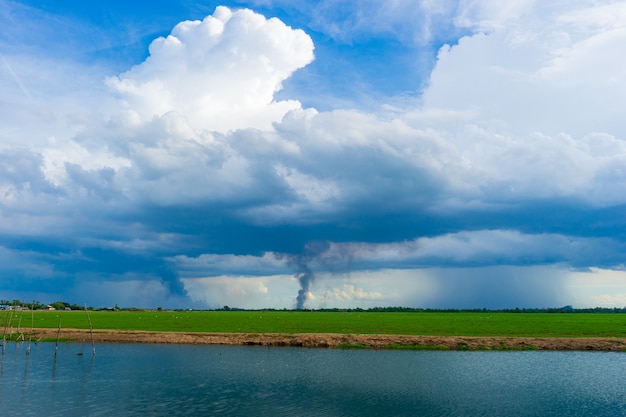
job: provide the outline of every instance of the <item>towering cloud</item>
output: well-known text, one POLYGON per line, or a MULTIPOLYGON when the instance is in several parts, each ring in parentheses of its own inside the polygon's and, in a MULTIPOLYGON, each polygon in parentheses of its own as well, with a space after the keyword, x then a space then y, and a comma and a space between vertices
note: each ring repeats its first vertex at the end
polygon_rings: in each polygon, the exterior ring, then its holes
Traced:
POLYGON ((179 23, 168 36, 155 39, 150 46, 150 56, 142 63, 117 77, 108 78, 107 82, 120 96, 130 110, 136 112, 145 120, 174 111, 184 116, 194 128, 221 131, 251 127, 267 129, 288 111, 300 106, 295 100, 274 101, 274 94, 281 89, 281 83, 295 71, 311 62, 313 58, 313 42, 302 30, 294 30, 275 18, 269 20, 249 10, 232 11, 225 7, 218 7, 213 14, 200 21, 187 21, 179 23))

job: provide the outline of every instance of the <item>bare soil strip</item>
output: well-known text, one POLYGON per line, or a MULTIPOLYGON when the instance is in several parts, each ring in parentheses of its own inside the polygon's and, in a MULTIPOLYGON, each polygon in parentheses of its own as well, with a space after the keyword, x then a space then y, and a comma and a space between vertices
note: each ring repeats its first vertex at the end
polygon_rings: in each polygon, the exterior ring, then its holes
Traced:
MULTIPOLYGON (((554 338, 532 337, 480 337, 389 335, 383 334, 345 334, 311 333, 288 334, 266 333, 257 334, 247 333, 214 333, 127 331, 117 330, 93 330, 93 340, 97 343, 142 343, 187 344, 249 345, 268 346, 284 346, 318 348, 351 347, 360 347, 376 349, 404 348, 413 349, 483 350, 548 350, 571 351, 603 351, 626 352, 626 338, 554 338)), ((74 342, 92 343, 89 330, 65 328, 60 331, 60 338, 74 342)), ((57 329, 33 329, 33 340, 46 339, 57 339, 57 329)))

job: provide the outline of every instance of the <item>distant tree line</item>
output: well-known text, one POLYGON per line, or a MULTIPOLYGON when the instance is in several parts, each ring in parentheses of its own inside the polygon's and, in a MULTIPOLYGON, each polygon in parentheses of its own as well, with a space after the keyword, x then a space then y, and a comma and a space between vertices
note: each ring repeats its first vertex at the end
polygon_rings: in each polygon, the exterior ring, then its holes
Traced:
MULTIPOLYGON (((571 306, 566 306, 558 308, 525 308, 503 309, 488 309, 484 308, 476 309, 446 309, 420 308, 396 306, 388 306, 386 307, 373 307, 365 309, 361 308, 333 308, 311 309, 300 310, 298 311, 325 312, 361 312, 365 313, 372 312, 405 312, 426 313, 430 312, 437 313, 450 313, 461 312, 472 313, 491 312, 495 313, 499 312, 508 313, 626 313, 626 307, 622 308, 606 308, 602 307, 586 308, 574 308, 571 306)), ((245 309, 224 308, 216 310, 225 311, 245 310, 245 309)), ((254 311, 281 311, 274 309, 262 309, 254 311)))
MULTIPOLYGON (((310 309, 297 310, 293 309, 275 309, 271 308, 265 309, 247 309, 234 307, 224 306, 220 308, 206 309, 214 311, 298 311, 321 312, 361 312, 365 313, 372 312, 376 313, 393 312, 437 313, 472 312, 483 312, 530 313, 626 313, 626 307, 620 308, 607 308, 603 307, 585 308, 575 308, 570 305, 558 308, 525 308, 503 309, 444 309, 422 308, 395 306, 363 308, 332 308, 310 309)), ((41 310, 52 308, 56 310, 84 310, 85 306, 70 303, 63 301, 56 301, 48 304, 44 304, 36 300, 29 303, 18 300, 8 300, 0 299, 0 307, 17 309, 18 308, 41 310)), ((146 309, 131 307, 120 308, 116 303, 114 307, 102 308, 87 307, 88 310, 137 311, 147 310, 146 309)), ((163 310, 162 306, 157 308, 159 311, 163 310)), ((175 310, 187 310, 185 309, 172 309, 175 310)))
MULTIPOLYGON (((0 306, 14 308, 12 309, 24 308, 22 309, 42 310, 49 309, 50 307, 56 310, 63 310, 67 309, 74 310, 84 310, 85 307, 76 304, 72 304, 62 301, 56 301, 48 304, 44 304, 37 300, 30 302, 26 302, 18 300, 8 300, 0 299, 0 306)), ((88 307, 88 309, 93 309, 92 307, 88 307)))
POLYGON ((38 310, 47 308, 47 306, 38 301, 34 301, 30 303, 17 300, 10 300, 0 299, 0 306, 4 307, 4 308, 8 307, 17 308, 25 308, 38 310))
POLYGON ((478 309, 444 309, 418 308, 393 306, 391 307, 374 307, 366 309, 357 308, 341 309, 336 308, 328 309, 321 309, 315 311, 342 312, 430 312, 443 313, 448 312, 452 313, 459 312, 477 313, 482 312, 495 312, 518 313, 626 313, 626 307, 622 308, 606 308, 602 307, 586 308, 575 308, 568 306, 557 308, 525 308, 503 309, 488 309, 484 308, 478 309))

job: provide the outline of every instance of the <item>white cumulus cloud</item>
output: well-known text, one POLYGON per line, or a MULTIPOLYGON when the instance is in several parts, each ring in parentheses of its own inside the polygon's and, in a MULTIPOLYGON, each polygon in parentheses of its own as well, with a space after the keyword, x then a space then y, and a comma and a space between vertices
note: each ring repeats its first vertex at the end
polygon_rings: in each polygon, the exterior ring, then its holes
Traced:
POLYGON ((137 112, 145 121, 173 110, 185 116, 194 128, 224 131, 241 128, 269 128, 272 122, 279 121, 286 112, 300 106, 299 102, 292 100, 274 101, 274 94, 281 89, 282 83, 296 70, 310 63, 313 58, 313 44, 309 36, 300 30, 294 30, 276 18, 268 19, 249 10, 232 11, 224 7, 218 7, 213 14, 200 21, 187 21, 179 23, 168 36, 156 39, 150 46, 150 56, 142 63, 117 77, 108 78, 107 83, 120 97, 130 110, 137 112))

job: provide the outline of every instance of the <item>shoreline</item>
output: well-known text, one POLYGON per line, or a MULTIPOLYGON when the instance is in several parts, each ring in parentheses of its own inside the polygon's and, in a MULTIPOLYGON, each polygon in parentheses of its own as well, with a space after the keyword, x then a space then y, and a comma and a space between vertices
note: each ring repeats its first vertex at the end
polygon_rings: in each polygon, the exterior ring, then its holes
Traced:
MULTIPOLYGON (((463 336, 433 336, 370 334, 299 333, 290 334, 284 333, 217 333, 195 332, 168 332, 125 330, 93 330, 93 343, 135 343, 152 344, 237 345, 287 347, 330 348, 408 349, 421 350, 536 350, 626 352, 626 338, 610 337, 557 338, 535 337, 463 336)), ((92 339, 90 329, 68 329, 37 328, 32 330, 32 340, 56 340, 57 336, 65 342, 74 342, 91 343, 92 339)), ((24 332, 23 335, 27 340, 31 332, 24 332)))

